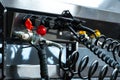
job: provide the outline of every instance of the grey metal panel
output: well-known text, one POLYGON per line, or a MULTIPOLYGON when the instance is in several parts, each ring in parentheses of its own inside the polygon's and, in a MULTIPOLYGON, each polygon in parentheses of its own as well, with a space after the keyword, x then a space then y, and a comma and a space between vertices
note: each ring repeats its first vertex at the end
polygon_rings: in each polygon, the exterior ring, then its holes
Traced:
MULTIPOLYGON (((40 74, 40 66, 38 65, 7 65, 6 68, 6 75, 7 77, 5 78, 9 79, 13 78, 11 79, 19 79, 20 78, 27 79, 32 78, 30 79, 35 78, 40 78, 41 77, 40 74)), ((51 78, 60 78, 59 73, 59 69, 57 65, 48 65, 48 69, 49 75, 51 78)))
POLYGON ((120 11, 119 9, 120 5, 120 1, 118 0, 91 0, 91 3, 90 0, 82 0, 77 1, 73 0, 68 0, 70 1, 66 0, 67 1, 61 0, 23 0, 25 1, 21 0, 1 0, 2 4, 9 8, 20 9, 35 11, 43 12, 48 13, 57 14, 61 14, 63 10, 70 10, 70 12, 71 12, 73 16, 75 16, 83 18, 98 20, 102 21, 106 21, 111 22, 120 23, 120 11), (86 4, 85 4, 81 4, 84 2, 85 3, 85 1, 86 1, 86 4), (92 5, 92 3, 96 3, 94 4, 92 5), (93 5, 97 4, 96 6, 93 5), (98 1, 100 2, 95 2, 98 1))
MULTIPOLYGON (((6 79, 34 79, 41 78, 40 73, 40 66, 38 65, 7 65, 6 68, 6 79)), ((48 69, 49 77, 52 78, 57 79, 58 78, 62 78, 63 74, 63 73, 62 69, 60 72, 59 67, 60 66, 54 65, 48 65, 48 69)), ((99 66, 99 67, 96 72, 93 76, 92 78, 97 78, 98 80, 99 73, 102 67, 103 66, 99 66)), ((87 67, 82 73, 83 76, 87 76, 88 74, 89 67, 87 67)), ((109 67, 108 72, 106 76, 106 78, 109 77, 109 79, 111 74, 113 70, 113 69, 109 67)), ((75 77, 79 79, 80 79, 77 74, 76 76, 75 74, 74 79, 75 77)), ((118 77, 118 80, 120 79, 119 75, 118 77)))
MULTIPOLYGON (((39 62, 39 60, 35 50, 30 53, 27 53, 29 52, 27 51, 31 49, 27 49, 25 48, 23 51, 22 49, 22 53, 20 50, 20 47, 11 45, 8 45, 7 50, 9 54, 6 54, 6 63, 7 63, 5 68, 6 70, 6 78, 26 78, 24 79, 29 78, 40 78, 40 69, 38 64, 39 62), (13 59, 12 56, 14 54, 16 55, 13 59), (23 57, 28 56, 28 59, 26 59, 23 57), (23 54, 23 52, 24 52, 26 53, 23 54), (21 53, 19 53, 19 51, 20 51, 21 53), (13 49, 11 48, 14 47, 13 49), (15 50, 17 51, 14 51, 15 50), (31 57, 33 58, 30 58, 31 57)), ((49 72, 48 70, 50 78, 60 78, 60 74, 62 75, 62 71, 61 74, 59 71, 59 66, 57 60, 58 62, 59 51, 57 50, 60 50, 54 47, 52 47, 48 49, 52 52, 51 53, 47 51, 48 62, 49 66, 48 65, 49 72), (50 60, 55 60, 56 62, 52 61, 54 62, 51 64, 50 60)), ((94 60, 98 60, 99 64, 99 66, 94 76, 92 77, 98 77, 98 75, 100 71, 100 70, 105 64, 104 62, 95 55, 88 49, 84 47, 80 47, 78 50, 80 55, 79 58, 79 59, 77 63, 77 68, 82 57, 87 56, 89 56, 90 60, 87 66, 86 70, 83 71, 83 75, 86 76, 88 74, 88 70, 90 66, 94 60)), ((112 74, 113 69, 111 68, 109 68, 108 75, 106 76, 110 76, 111 72, 112 74)), ((113 54, 108 53, 105 51, 104 51, 105 53, 110 55, 110 56, 113 54)), ((62 61, 66 59, 63 59, 64 58, 66 57, 62 57, 62 61)), ((64 52, 63 50, 63 56, 65 56, 64 52)), ((74 76, 78 77, 78 75, 76 75, 74 76)))

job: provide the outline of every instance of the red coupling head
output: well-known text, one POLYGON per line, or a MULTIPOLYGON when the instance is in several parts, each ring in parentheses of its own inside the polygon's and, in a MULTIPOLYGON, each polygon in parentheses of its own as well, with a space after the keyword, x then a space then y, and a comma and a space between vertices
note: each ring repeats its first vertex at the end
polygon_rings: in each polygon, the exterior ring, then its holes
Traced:
POLYGON ((31 22, 30 18, 27 18, 25 22, 25 26, 28 30, 32 30, 33 29, 32 20, 31 22))
POLYGON ((36 31, 37 33, 38 34, 42 36, 44 36, 45 35, 47 31, 45 26, 44 25, 40 25, 40 27, 39 25, 36 31))

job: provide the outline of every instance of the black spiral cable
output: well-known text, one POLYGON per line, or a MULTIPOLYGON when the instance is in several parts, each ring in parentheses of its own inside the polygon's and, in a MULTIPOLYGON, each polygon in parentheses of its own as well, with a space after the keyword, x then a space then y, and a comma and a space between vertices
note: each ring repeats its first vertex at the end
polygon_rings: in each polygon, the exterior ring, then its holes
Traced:
POLYGON ((95 45, 100 46, 101 46, 102 49, 106 49, 104 48, 108 49, 106 50, 113 53, 113 57, 117 62, 115 55, 118 55, 120 58, 120 42, 111 38, 107 38, 106 36, 102 35, 101 36, 96 38, 95 45))
POLYGON ((88 72, 88 76, 84 77, 81 75, 81 73, 86 67, 89 61, 89 57, 87 56, 86 56, 82 58, 79 64, 78 69, 78 74, 81 79, 89 79, 90 80, 90 79, 97 69, 98 67, 98 61, 96 60, 93 62, 89 68, 88 72))
POLYGON ((90 52, 91 50, 95 55, 99 56, 97 57, 99 58, 103 61, 110 66, 114 68, 118 68, 119 66, 118 62, 114 60, 114 59, 107 55, 97 46, 91 42, 92 41, 88 39, 84 36, 86 35, 78 35, 72 27, 71 26, 73 25, 69 25, 67 26, 70 31, 75 35, 78 40, 78 42, 84 44, 89 50, 90 48, 90 52))
POLYGON ((77 71, 75 70, 73 70, 73 68, 76 64, 78 60, 79 56, 79 52, 78 51, 74 51, 66 60, 66 63, 62 63, 61 59, 62 57, 62 49, 60 50, 59 59, 59 64, 60 68, 64 71, 66 75, 65 74, 64 80, 70 80, 76 73, 77 75, 77 71))
MULTIPOLYGON (((80 79, 86 79, 91 80, 91 79, 95 73, 95 71, 96 73, 99 65, 99 64, 97 60, 93 61, 88 69, 88 73, 87 76, 83 76, 82 74, 84 74, 82 72, 87 70, 84 69, 88 67, 87 66, 89 62, 89 57, 87 56, 82 57, 80 61, 79 60, 78 69, 74 70, 72 69, 74 65, 78 62, 79 54, 79 52, 75 51, 66 59, 66 63, 62 63, 61 59, 62 57, 62 51, 61 49, 59 56, 59 62, 60 68, 65 72, 63 73, 67 73, 68 74, 64 76, 63 79, 66 80, 71 80, 72 79, 74 75, 78 75, 80 79), (64 77, 67 76, 67 78, 64 77)), ((98 80, 104 80, 104 78, 105 78, 108 71, 108 65, 104 65, 100 70, 98 77, 98 80)), ((115 68, 112 72, 111 77, 110 75, 110 80, 116 80, 118 75, 118 73, 119 73, 117 68, 115 68)))
MULTIPOLYGON (((88 76, 83 77, 82 74, 83 70, 85 70, 85 67, 86 69, 88 62, 89 64, 89 57, 87 56, 85 56, 80 60, 78 70, 78 74, 81 79, 86 79, 91 80, 92 77, 97 70, 99 65, 98 61, 96 60, 92 62, 88 70, 88 76)), ((98 80, 104 80, 105 77, 108 71, 108 67, 109 66, 105 65, 102 67, 102 70, 101 68, 98 76, 98 80)), ((119 73, 117 68, 115 68, 112 73, 110 79, 111 80, 116 80, 118 75, 118 73, 119 73)))
POLYGON ((99 58, 105 62, 105 63, 114 68, 118 67, 118 62, 113 59, 107 55, 100 49, 99 48, 99 47, 93 44, 87 39, 85 37, 81 37, 80 39, 82 43, 96 55, 99 57, 97 58, 99 58))

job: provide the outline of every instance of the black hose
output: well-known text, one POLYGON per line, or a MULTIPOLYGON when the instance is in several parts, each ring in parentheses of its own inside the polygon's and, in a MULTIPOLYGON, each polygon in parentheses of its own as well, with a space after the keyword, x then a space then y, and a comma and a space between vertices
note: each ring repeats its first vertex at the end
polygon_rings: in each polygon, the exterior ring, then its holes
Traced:
POLYGON ((41 79, 46 80, 50 80, 49 77, 48 72, 47 61, 47 57, 45 49, 46 44, 45 46, 44 42, 43 44, 39 44, 39 48, 37 47, 38 45, 36 46, 30 43, 33 47, 37 49, 38 53, 38 55, 40 62, 40 68, 41 74, 40 72, 41 78, 41 79))

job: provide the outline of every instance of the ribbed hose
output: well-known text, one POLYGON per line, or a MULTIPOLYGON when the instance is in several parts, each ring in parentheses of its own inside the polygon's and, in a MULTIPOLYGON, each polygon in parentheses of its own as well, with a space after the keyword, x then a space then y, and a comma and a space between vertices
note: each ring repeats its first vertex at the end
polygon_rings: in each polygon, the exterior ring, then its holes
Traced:
POLYGON ((41 78, 46 79, 44 80, 49 80, 48 72, 47 61, 47 57, 44 44, 40 45, 41 50, 40 48, 38 52, 38 53, 40 61, 40 66, 41 74, 41 78))
POLYGON ((44 43, 40 44, 39 42, 39 47, 35 45, 34 45, 31 43, 30 43, 33 47, 37 49, 38 53, 38 55, 40 62, 40 68, 41 74, 40 72, 41 78, 41 80, 51 80, 49 79, 48 70, 47 63, 47 59, 46 50, 45 52, 46 45, 44 43))

